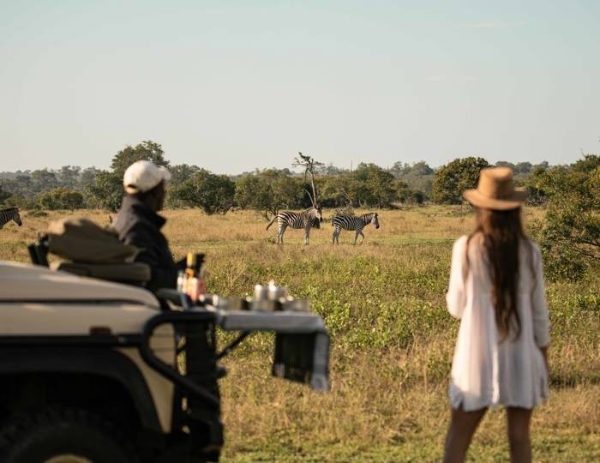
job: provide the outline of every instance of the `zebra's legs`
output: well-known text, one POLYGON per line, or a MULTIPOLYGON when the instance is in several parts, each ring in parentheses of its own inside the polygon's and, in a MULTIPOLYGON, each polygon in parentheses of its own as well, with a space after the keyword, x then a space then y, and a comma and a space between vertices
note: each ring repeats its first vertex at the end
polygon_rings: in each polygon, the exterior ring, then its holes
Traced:
POLYGON ((308 245, 309 243, 309 241, 310 227, 306 227, 308 228, 305 228, 305 245, 308 245))
POLYGON ((287 227, 288 226, 282 225, 284 226, 279 227, 277 234, 276 240, 276 244, 283 244, 283 235, 287 227))
POLYGON ((364 240, 364 235, 362 232, 362 230, 356 230, 355 238, 354 241, 354 245, 356 245, 359 234, 361 237, 361 242, 360 240, 359 246, 364 240))
POLYGON ((335 228, 333 232, 332 243, 335 244, 335 243, 339 244, 339 237, 341 230, 340 228, 336 227, 335 228))

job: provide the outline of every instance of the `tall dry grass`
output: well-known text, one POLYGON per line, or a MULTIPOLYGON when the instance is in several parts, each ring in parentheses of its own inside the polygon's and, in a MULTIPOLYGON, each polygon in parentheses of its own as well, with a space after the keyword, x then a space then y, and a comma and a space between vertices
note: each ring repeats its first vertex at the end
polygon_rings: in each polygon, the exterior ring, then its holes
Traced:
MULTIPOLYGON (((366 227, 363 246, 352 246, 353 234, 344 230, 338 247, 331 244, 332 232, 330 222, 311 232, 310 246, 304 246, 302 230, 286 230, 283 246, 274 245, 275 227, 265 231, 267 222, 260 214, 244 211, 209 217, 196 210, 165 211, 168 222, 164 230, 177 257, 188 251, 206 252, 209 274, 207 285, 209 292, 239 296, 250 295, 254 284, 271 280, 288 287, 293 296, 309 298, 313 309, 322 315, 332 336, 330 393, 320 395, 302 386, 269 377, 273 336, 255 333, 223 362, 230 372, 221 382, 227 443, 222 461, 233 463, 263 461, 292 462, 399 462, 440 460, 448 416, 447 381, 458 323, 446 313, 444 300, 453 240, 473 228, 473 218, 468 210, 457 207, 428 207, 394 211, 379 211, 381 228, 366 227)), ((551 396, 533 415, 534 460, 543 462, 600 461, 600 276, 595 272, 580 284, 548 283, 547 290, 552 324, 551 367, 551 396)), ((0 259, 28 261, 26 245, 53 220, 68 214, 55 211, 39 218, 24 212, 22 229, 10 224, 0 231, 0 259)), ((507 461, 503 411, 491 410, 476 435, 470 454, 473 461, 507 461)), ((84 210, 83 214, 102 224, 108 224, 108 213, 84 210)), ((526 225, 543 218, 543 210, 525 209, 526 225)), ((224 342, 229 335, 221 333, 224 342)))

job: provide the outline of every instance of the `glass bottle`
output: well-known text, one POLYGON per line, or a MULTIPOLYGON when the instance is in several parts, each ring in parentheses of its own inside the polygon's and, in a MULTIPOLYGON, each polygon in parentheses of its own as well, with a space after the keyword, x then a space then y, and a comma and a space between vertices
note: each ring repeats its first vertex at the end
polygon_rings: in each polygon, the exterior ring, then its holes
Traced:
POLYGON ((204 278, 205 274, 204 265, 204 254, 200 253, 188 253, 187 257, 185 274, 186 280, 186 294, 196 303, 201 295, 205 294, 205 282, 204 278))

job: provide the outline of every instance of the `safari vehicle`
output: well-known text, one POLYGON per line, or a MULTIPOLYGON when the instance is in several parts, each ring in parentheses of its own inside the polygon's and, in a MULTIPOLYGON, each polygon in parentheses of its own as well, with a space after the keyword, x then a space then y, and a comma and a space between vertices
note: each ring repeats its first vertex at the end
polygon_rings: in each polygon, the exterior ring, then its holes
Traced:
POLYGON ((47 267, 42 244, 38 243, 29 249, 35 265, 0 261, 0 461, 24 463, 47 462, 193 462, 218 461, 224 441, 218 380, 227 375, 218 362, 254 331, 275 332, 272 375, 306 384, 314 390, 328 391, 329 336, 320 317, 306 309, 306 301, 288 299, 259 301, 232 297, 207 296, 202 304, 193 304, 187 295, 175 290, 161 290, 154 294, 139 286, 79 275, 82 271, 75 263, 58 270, 47 267), (226 337, 233 341, 220 348, 218 340, 225 332, 234 332, 226 337))

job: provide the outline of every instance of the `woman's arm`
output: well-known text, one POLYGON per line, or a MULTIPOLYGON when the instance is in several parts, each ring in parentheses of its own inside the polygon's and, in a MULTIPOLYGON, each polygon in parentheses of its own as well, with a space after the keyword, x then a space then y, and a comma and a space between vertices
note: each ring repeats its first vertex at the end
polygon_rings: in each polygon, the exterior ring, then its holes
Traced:
POLYGON ((541 252, 538 245, 533 244, 533 266, 535 273, 533 280, 534 284, 531 300, 533 315, 534 335, 536 344, 541 348, 548 345, 550 342, 549 318, 545 288, 545 284, 543 264, 541 252))
POLYGON ((540 347, 544 360, 546 368, 546 371, 549 372, 548 355, 548 350, 549 346, 547 345, 543 347, 540 347))
POLYGON ((449 287, 446 296, 447 307, 450 314, 457 318, 461 318, 463 313, 466 302, 465 285, 465 257, 467 238, 468 237, 464 236, 455 241, 453 248, 451 266, 449 283, 449 287))

